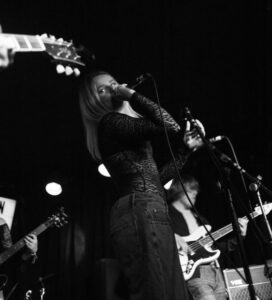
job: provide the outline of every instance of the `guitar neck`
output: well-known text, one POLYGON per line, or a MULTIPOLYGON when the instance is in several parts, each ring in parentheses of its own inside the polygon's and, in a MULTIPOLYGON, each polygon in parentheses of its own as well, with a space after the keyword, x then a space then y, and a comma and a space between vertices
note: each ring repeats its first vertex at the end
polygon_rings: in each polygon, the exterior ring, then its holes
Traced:
MULTIPOLYGON (((200 240, 199 239, 199 243, 203 246, 212 245, 214 241, 215 241, 223 237, 233 231, 233 225, 230 223, 224 227, 212 233, 210 233, 211 236, 208 235, 200 240)), ((250 213, 251 218, 254 218, 258 216, 260 214, 256 212, 251 212, 253 213, 250 213)), ((247 219, 247 217, 246 216, 241 219, 247 219)))
POLYGON ((45 46, 40 36, 38 35, 34 35, 14 34, 0 34, 0 36, 9 37, 12 41, 13 47, 12 47, 15 52, 41 52, 46 50, 45 46))
MULTIPOLYGON (((24 237, 23 237, 14 244, 8 249, 1 254, 0 255, 0 265, 2 264, 12 256, 24 247, 25 245, 24 237)), ((30 234, 34 234, 37 236, 43 232, 53 224, 49 221, 47 221, 39 226, 29 233, 30 234)))

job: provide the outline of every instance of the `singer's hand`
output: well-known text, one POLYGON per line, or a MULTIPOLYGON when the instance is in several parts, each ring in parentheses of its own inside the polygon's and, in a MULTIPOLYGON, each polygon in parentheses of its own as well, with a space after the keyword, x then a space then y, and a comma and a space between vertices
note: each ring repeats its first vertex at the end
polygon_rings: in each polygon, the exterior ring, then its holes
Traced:
POLYGON ((120 84, 122 85, 117 85, 112 87, 113 95, 114 99, 120 101, 129 101, 132 96, 135 92, 135 90, 128 88, 126 84, 120 84))
MULTIPOLYGON (((188 120, 186 123, 186 128, 183 140, 184 140, 184 142, 188 147, 189 149, 193 149, 193 151, 197 150, 199 147, 203 146, 203 142, 196 128, 191 129, 191 124, 188 120)), ((204 136, 205 134, 205 130, 203 125, 202 124, 199 120, 194 120, 201 131, 204 136)))

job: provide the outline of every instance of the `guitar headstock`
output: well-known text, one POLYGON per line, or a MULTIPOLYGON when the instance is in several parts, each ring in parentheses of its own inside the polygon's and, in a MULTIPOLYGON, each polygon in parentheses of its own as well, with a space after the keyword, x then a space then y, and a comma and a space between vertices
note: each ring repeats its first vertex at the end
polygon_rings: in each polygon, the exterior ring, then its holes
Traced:
POLYGON ((81 45, 77 49, 72 41, 66 41, 61 38, 57 39, 53 35, 48 36, 47 34, 39 35, 30 35, 18 34, 0 33, 0 48, 5 49, 7 53, 4 54, 8 58, 0 57, 0 67, 5 67, 13 61, 14 54, 17 52, 47 52, 47 53, 57 65, 57 73, 61 74, 63 73, 69 76, 69 75, 73 74, 76 76, 80 76, 80 67, 84 67, 86 64, 82 61, 81 55, 84 55, 84 60, 88 60, 88 55, 89 57, 91 53, 92 60, 95 60, 94 56, 91 52, 81 45))
POLYGON ((54 226, 53 225, 59 228, 63 226, 68 223, 68 216, 65 212, 63 207, 61 207, 58 212, 54 213, 48 220, 50 224, 50 225, 54 226))
POLYGON ((76 76, 80 76, 80 67, 84 67, 85 63, 83 62, 79 53, 73 42, 74 41, 66 41, 61 38, 57 39, 53 36, 49 36, 46 34, 40 35, 40 37, 45 47, 45 51, 52 57, 54 61, 57 65, 57 73, 64 73, 69 76, 69 75, 73 74, 76 76))
MULTIPOLYGON (((264 204, 263 207, 263 209, 266 216, 272 209, 272 203, 267 203, 269 204, 264 204)), ((256 206, 258 207, 255 207, 254 211, 257 215, 261 215, 262 213, 261 207, 260 206, 256 206)))

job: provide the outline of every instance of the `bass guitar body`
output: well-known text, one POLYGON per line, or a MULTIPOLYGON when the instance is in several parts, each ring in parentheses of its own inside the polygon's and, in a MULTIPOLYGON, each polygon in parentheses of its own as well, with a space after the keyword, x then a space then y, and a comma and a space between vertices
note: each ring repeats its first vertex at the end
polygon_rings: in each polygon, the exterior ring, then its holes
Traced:
MULTIPOLYGON (((220 255, 220 250, 215 250, 211 249, 210 245, 202 245, 199 243, 194 243, 200 240, 208 234, 206 230, 202 225, 192 234, 188 236, 183 237, 188 244, 189 248, 188 254, 181 250, 179 252, 179 257, 180 263, 185 280, 189 280, 193 275, 197 267, 202 264, 207 264, 211 262, 216 260, 220 255)), ((212 226, 206 224, 206 228, 210 231, 212 226)))

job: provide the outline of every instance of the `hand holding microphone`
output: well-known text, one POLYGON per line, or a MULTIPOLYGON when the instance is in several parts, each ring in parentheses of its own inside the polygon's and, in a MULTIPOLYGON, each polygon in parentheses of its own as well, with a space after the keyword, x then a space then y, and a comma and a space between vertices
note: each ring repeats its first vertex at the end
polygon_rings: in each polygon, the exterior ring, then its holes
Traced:
MULTIPOLYGON (((188 121, 186 121, 186 127, 183 139, 188 148, 193 150, 194 151, 198 149, 199 147, 203 146, 203 142, 201 137, 199 134, 197 129, 193 127, 194 128, 190 128, 192 127, 190 122, 188 121)), ((203 124, 198 120, 194 120, 195 124, 196 124, 203 135, 205 136, 205 130, 203 124)))
POLYGON ((125 84, 117 85, 116 84, 112 85, 112 89, 113 95, 116 100, 123 101, 129 101, 131 97, 135 92, 135 90, 134 90, 137 86, 141 84, 146 80, 153 77, 152 76, 150 73, 146 73, 137 77, 134 81, 129 84, 125 84))
POLYGON ((127 84, 123 84, 119 85, 120 84, 113 84, 111 88, 114 99, 118 101, 129 101, 132 96, 135 92, 136 91, 127 87, 127 84))

